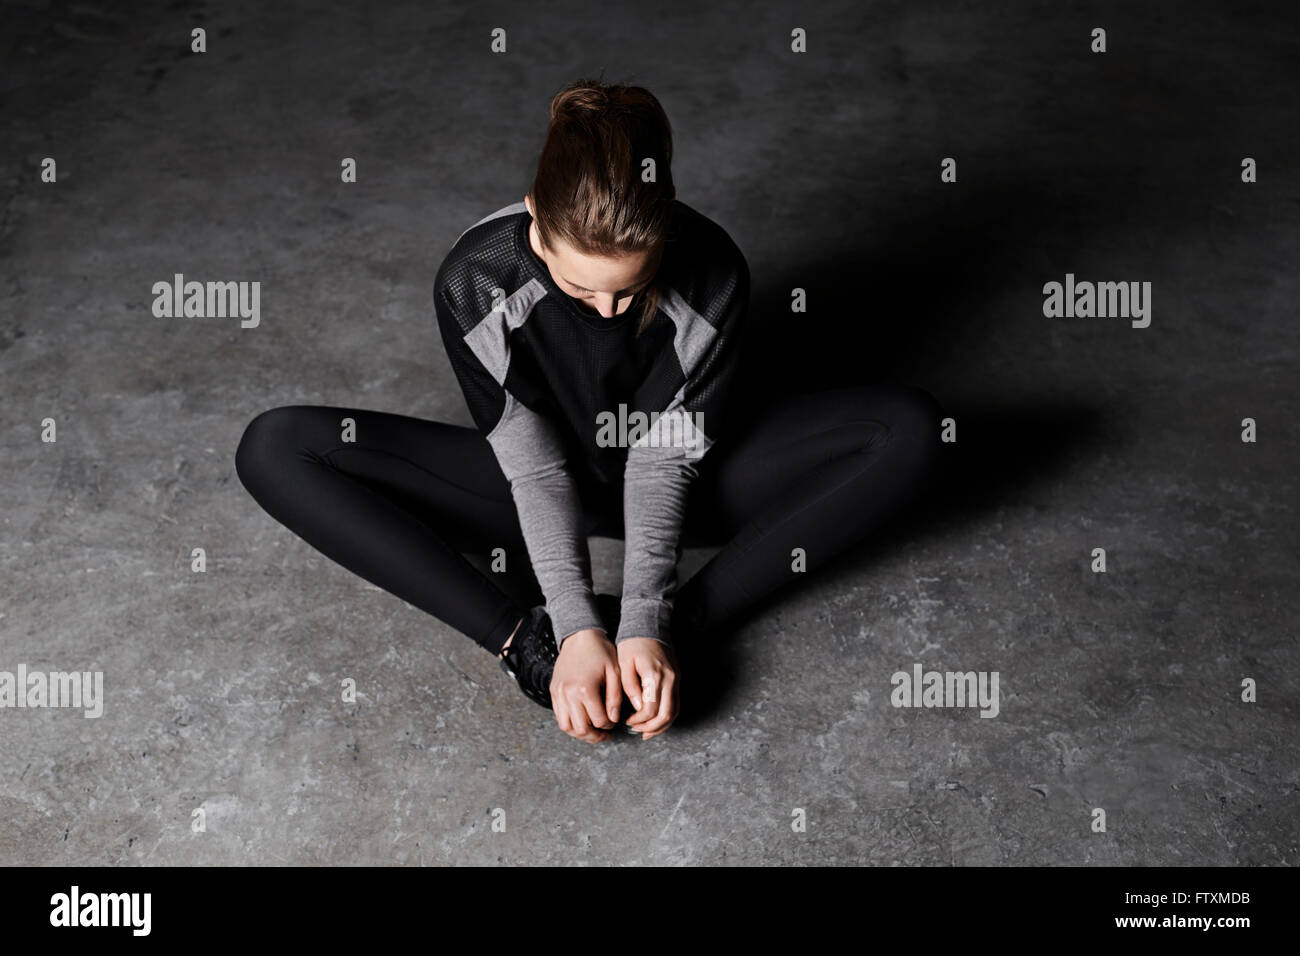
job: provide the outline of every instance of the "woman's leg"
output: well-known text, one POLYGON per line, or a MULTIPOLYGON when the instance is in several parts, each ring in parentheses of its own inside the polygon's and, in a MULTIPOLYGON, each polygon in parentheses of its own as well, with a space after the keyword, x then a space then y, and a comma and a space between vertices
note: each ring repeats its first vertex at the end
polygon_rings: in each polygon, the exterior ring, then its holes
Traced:
POLYGON ((713 447, 703 460, 688 503, 683 542, 725 540, 722 550, 681 587, 674 606, 675 629, 686 640, 732 621, 760 600, 806 575, 793 570, 794 548, 803 549, 808 573, 863 539, 915 497, 932 474, 940 451, 941 407, 929 393, 913 386, 883 383, 800 395, 767 407, 713 447))
POLYGON ((243 433, 235 458, 237 474, 247 490, 270 515, 338 564, 460 631, 497 655, 526 611, 464 557, 462 552, 489 552, 498 546, 507 550, 507 561, 524 568, 535 586, 510 489, 485 438, 477 430, 400 415, 349 408, 298 405, 271 409, 255 417, 243 433), (353 419, 355 441, 343 442, 344 419, 353 419))

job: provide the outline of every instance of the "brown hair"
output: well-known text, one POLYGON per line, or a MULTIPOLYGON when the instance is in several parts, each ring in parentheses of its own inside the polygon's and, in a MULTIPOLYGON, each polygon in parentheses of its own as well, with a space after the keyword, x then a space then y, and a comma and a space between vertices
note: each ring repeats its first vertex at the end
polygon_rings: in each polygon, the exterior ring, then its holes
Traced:
MULTIPOLYGON (((670 123, 656 96, 640 86, 606 85, 599 80, 579 79, 558 92, 551 101, 549 126, 530 193, 538 232, 544 246, 554 247, 559 239, 584 255, 611 257, 648 252, 653 257, 661 256, 671 228, 675 189, 671 174, 672 136, 670 123), (654 160, 655 182, 642 182, 642 164, 647 157, 654 160)), ((661 291, 657 274, 645 288, 638 334, 648 326, 658 306, 661 291)))

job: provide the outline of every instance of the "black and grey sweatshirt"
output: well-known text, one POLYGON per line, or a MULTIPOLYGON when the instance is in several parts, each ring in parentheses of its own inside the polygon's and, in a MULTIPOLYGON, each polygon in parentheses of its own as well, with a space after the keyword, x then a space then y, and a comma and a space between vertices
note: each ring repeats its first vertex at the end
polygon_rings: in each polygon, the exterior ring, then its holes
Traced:
POLYGON ((462 232, 443 262, 434 283, 435 309, 443 341, 475 423, 486 436, 511 487, 525 542, 559 642, 585 627, 605 631, 595 602, 577 478, 612 486, 622 480, 625 557, 621 619, 615 642, 643 636, 671 644, 669 627, 686 496, 697 465, 728 423, 727 394, 735 376, 750 279, 745 256, 720 226, 677 199, 659 270, 661 297, 653 320, 640 334, 642 291, 624 312, 607 320, 561 290, 527 241, 532 218, 522 201, 497 210, 462 232))

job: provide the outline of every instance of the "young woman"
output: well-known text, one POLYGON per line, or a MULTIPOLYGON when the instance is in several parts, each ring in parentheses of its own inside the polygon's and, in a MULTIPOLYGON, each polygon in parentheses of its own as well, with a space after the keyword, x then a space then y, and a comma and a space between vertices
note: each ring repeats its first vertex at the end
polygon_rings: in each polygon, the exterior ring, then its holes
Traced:
POLYGON ((436 275, 433 300, 441 334, 476 429, 349 407, 287 406, 264 411, 247 426, 236 453, 237 475, 266 511, 332 560, 462 632, 495 656, 529 698, 553 709, 560 730, 589 743, 604 741, 619 723, 625 693, 635 711, 622 725, 648 739, 666 731, 679 713, 682 657, 765 597, 858 542, 914 495, 937 461, 941 408, 928 393, 908 385, 880 384, 802 395, 757 405, 733 394, 750 289, 747 261, 725 230, 675 197, 670 125, 657 99, 644 88, 580 80, 557 93, 533 185, 522 202, 500 208, 461 233, 436 275), (593 594, 587 535, 626 539, 622 599, 593 594), (465 558, 472 552, 527 566, 535 604, 520 603, 465 558), (722 549, 679 590, 675 570, 682 546, 717 545, 722 549))

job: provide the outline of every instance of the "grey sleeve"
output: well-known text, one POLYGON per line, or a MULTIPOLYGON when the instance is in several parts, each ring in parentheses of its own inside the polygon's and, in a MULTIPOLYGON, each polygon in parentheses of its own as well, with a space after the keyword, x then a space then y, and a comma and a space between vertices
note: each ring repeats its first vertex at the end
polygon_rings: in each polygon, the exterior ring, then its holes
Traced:
POLYGON ((577 488, 567 468, 562 444, 552 424, 507 393, 502 416, 487 438, 510 484, 527 549, 546 601, 558 645, 578 630, 590 628, 605 632, 592 589, 589 550, 583 527, 581 505, 577 488))
MULTIPOLYGON (((670 620, 676 581, 676 568, 680 555, 680 537, 688 491, 697 473, 690 449, 661 443, 657 446, 638 442, 630 447, 625 468, 624 517, 626 543, 621 617, 616 644, 631 638, 648 637, 671 645, 670 620)), ((658 422, 690 423, 690 416, 677 411, 660 418, 658 422)))
POLYGON ((721 432, 730 415, 728 396, 739 360, 741 330, 749 299, 749 272, 743 256, 738 256, 732 283, 699 314, 673 290, 668 290, 661 305, 676 325, 673 352, 686 378, 681 388, 644 434, 630 446, 625 468, 624 523, 626 545, 621 620, 615 644, 634 637, 648 637, 671 645, 670 623, 677 581, 676 567, 680 554, 680 538, 690 485, 698 475, 697 466, 721 432))

